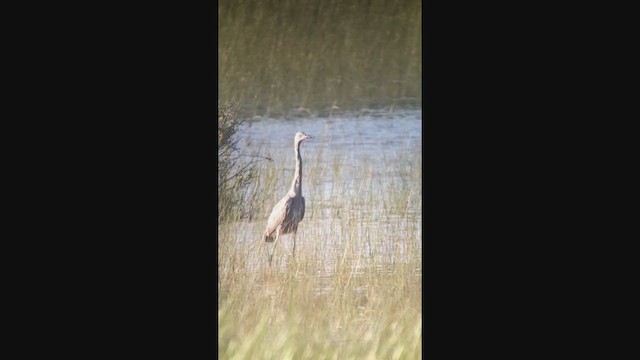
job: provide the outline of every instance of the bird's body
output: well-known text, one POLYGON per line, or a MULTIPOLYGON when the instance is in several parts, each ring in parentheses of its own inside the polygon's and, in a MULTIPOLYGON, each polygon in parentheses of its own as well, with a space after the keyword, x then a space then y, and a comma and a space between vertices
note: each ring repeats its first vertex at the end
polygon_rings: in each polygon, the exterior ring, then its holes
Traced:
POLYGON ((268 242, 273 242, 275 239, 275 233, 278 226, 281 226, 280 235, 288 234, 297 232, 298 223, 303 220, 305 211, 305 201, 303 196, 291 196, 287 193, 275 206, 268 220, 268 224, 264 236, 264 240, 268 242))
POLYGON ((297 232, 298 224, 303 220, 305 212, 305 201, 302 195, 302 161, 300 153, 300 146, 301 142, 312 137, 301 132, 295 134, 294 143, 294 149, 296 157, 296 166, 293 180, 289 191, 274 207, 268 219, 267 225, 263 235, 263 240, 267 242, 274 242, 273 250, 269 256, 269 260, 271 261, 275 247, 280 236, 287 234, 293 234, 293 252, 295 256, 295 241, 297 232))

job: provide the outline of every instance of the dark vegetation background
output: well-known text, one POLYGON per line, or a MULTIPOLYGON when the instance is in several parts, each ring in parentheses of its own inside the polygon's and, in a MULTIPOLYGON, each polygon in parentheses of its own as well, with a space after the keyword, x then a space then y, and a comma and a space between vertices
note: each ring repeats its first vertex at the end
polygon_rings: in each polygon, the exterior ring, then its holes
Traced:
POLYGON ((422 5, 420 0, 343 0, 337 1, 281 0, 221 0, 218 6, 218 78, 219 100, 237 102, 251 115, 279 116, 302 107, 313 113, 329 113, 334 105, 343 110, 350 109, 408 106, 421 106, 422 66, 422 5))

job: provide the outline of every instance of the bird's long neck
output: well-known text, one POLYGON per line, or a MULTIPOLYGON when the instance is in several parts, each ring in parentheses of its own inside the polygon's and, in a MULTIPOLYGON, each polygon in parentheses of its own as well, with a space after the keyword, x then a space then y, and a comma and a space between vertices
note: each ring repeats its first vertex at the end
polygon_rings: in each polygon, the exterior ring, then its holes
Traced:
POLYGON ((300 142, 296 142, 294 145, 294 149, 296 158, 296 164, 294 177, 289 192, 290 196, 302 196, 302 164, 300 150, 300 142))

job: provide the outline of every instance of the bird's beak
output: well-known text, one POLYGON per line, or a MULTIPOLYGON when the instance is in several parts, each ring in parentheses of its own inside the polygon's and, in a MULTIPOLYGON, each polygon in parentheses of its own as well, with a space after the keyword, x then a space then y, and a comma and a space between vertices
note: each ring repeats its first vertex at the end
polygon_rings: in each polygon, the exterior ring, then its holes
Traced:
POLYGON ((306 135, 305 139, 310 139, 314 137, 310 135, 306 135))

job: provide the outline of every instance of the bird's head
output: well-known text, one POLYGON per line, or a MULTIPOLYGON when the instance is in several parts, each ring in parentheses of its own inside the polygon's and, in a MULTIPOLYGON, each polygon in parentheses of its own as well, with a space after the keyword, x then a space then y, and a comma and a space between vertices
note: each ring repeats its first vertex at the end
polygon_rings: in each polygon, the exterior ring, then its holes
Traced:
POLYGON ((314 138, 313 137, 302 132, 297 132, 295 136, 295 143, 298 143, 310 138, 314 138))

